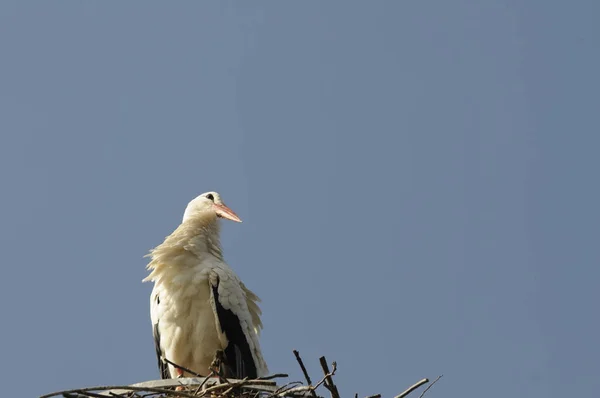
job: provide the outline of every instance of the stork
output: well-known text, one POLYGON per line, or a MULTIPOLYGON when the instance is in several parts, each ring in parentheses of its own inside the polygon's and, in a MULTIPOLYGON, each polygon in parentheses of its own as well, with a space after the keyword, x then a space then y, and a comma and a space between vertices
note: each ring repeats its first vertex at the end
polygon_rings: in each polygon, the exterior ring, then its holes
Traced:
POLYGON ((220 218, 241 222, 240 218, 224 204, 218 192, 207 192, 196 197, 186 207, 182 222, 173 233, 147 255, 151 260, 147 266, 150 273, 143 281, 153 281, 154 285, 150 299, 152 328, 160 373, 163 379, 194 376, 171 363, 206 377, 211 371, 210 367, 217 351, 223 350, 222 369, 223 376, 238 379, 265 376, 268 370, 259 345, 259 335, 262 328, 261 311, 258 305, 260 299, 242 283, 235 273, 224 260, 219 238, 220 218))

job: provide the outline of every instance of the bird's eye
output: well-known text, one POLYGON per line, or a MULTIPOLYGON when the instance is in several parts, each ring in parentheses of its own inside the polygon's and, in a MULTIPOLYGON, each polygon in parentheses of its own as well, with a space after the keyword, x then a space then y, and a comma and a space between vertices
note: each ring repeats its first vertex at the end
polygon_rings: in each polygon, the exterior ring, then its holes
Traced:
POLYGON ((212 201, 214 201, 214 197, 213 194, 209 194, 205 197, 212 201))

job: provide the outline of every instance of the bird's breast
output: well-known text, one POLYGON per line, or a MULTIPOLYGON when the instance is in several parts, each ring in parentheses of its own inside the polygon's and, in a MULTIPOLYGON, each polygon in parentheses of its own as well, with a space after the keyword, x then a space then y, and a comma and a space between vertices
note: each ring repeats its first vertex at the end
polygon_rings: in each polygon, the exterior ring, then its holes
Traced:
POLYGON ((168 359, 180 365, 204 375, 208 373, 208 368, 213 359, 216 349, 224 349, 217 326, 214 312, 210 301, 211 297, 211 291, 208 279, 208 272, 201 272, 189 275, 185 283, 162 284, 159 289, 160 301, 158 305, 159 323, 159 330, 161 337, 161 345, 168 359))

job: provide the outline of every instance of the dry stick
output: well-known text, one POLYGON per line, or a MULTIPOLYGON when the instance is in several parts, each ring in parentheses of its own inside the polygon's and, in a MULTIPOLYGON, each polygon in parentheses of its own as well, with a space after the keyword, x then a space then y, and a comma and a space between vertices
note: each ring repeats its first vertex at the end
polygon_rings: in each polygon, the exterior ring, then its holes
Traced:
POLYGON ((338 392, 337 388, 333 382, 332 377, 335 373, 337 366, 335 360, 332 364, 332 371, 330 374, 327 362, 324 356, 319 358, 322 369, 325 374, 325 379, 328 381, 325 385, 331 394, 332 398, 340 398, 339 392, 338 392))
MULTIPOLYGON (((280 397, 284 397, 289 396, 288 394, 295 396, 296 393, 303 392, 303 393, 311 390, 313 386, 301 385, 296 387, 295 387, 282 391, 275 395, 269 396, 270 397, 275 397, 273 396, 280 397)), ((304 393, 303 396, 307 396, 304 393)))
POLYGON ((294 389, 298 385, 302 385, 302 381, 294 381, 286 384, 278 388, 272 393, 268 396, 270 397, 280 395, 289 391, 290 390, 294 389))
POLYGON ((89 397, 89 395, 87 393, 85 396, 81 394, 77 393, 75 394, 71 394, 67 393, 62 396, 65 398, 76 398, 89 397))
POLYGON ((225 384, 221 384, 214 386, 212 386, 208 388, 203 391, 203 395, 207 393, 208 392, 210 392, 225 388, 226 387, 239 387, 248 384, 248 378, 245 378, 238 382, 225 384))
MULTIPOLYGON (((253 379, 248 379, 246 383, 244 383, 248 385, 265 386, 276 386, 276 383, 272 381, 267 380, 253 379)), ((237 382, 238 383, 246 379, 242 379, 237 382)))
MULTIPOLYGON (((305 393, 310 391, 314 388, 312 386, 300 385, 302 386, 295 387, 281 392, 276 395, 278 397, 298 397, 297 393, 305 393)), ((306 394, 303 394, 299 397, 306 397, 306 394)))
POLYGON ((107 396, 103 395, 90 392, 85 392, 87 393, 84 393, 86 397, 95 398, 104 398, 107 396))
MULTIPOLYGON (((283 396, 284 393, 311 391, 315 391, 315 390, 326 382, 326 380, 335 374, 336 368, 336 364, 337 363, 333 362, 333 368, 330 373, 326 373, 324 377, 314 386, 310 385, 305 386, 303 385, 296 387, 291 388, 287 390, 279 392, 276 396, 283 396)), ((325 387, 329 389, 329 387, 325 384, 325 387)))
POLYGON ((238 385, 238 386, 233 385, 228 389, 226 391, 222 393, 223 396, 227 396, 227 394, 231 392, 234 388, 239 387, 240 387, 248 380, 248 376, 241 381, 243 382, 238 385))
POLYGON ((119 386, 101 386, 97 387, 92 387, 82 388, 60 391, 49 394, 43 395, 38 398, 49 398, 54 397, 60 395, 71 393, 87 393, 93 391, 102 391, 106 390, 119 389, 135 391, 139 391, 154 392, 166 394, 171 396, 175 396, 189 398, 197 398, 197 396, 185 393, 181 391, 174 391, 162 388, 150 387, 119 386))
MULTIPOLYGON (((308 385, 312 385, 312 382, 303 362, 297 350, 293 350, 294 356, 295 354, 296 359, 300 366, 308 385)), ((314 390, 311 390, 311 394, 314 398, 318 397, 317 396, 314 390)))
POLYGON ((403 398, 405 397, 413 391, 424 384, 428 383, 430 379, 424 378, 410 387, 402 393, 394 397, 395 398, 403 398))
MULTIPOLYGON (((326 382, 328 378, 329 378, 335 374, 336 368, 336 364, 337 363, 333 362, 333 368, 331 372, 330 373, 326 373, 324 377, 314 386, 311 385, 294 387, 287 391, 286 392, 292 391, 296 392, 305 391, 313 391, 315 390, 326 382)), ((280 395, 283 393, 281 392, 278 394, 280 395)), ((328 389, 327 385, 325 385, 328 389)))
POLYGON ((381 394, 377 394, 373 395, 366 397, 367 398, 381 398, 381 394))
POLYGON ((442 377, 444 376, 442 375, 440 375, 423 391, 419 397, 419 398, 423 398, 423 397, 428 390, 442 377))
POLYGON ((169 360, 165 357, 163 359, 169 364, 179 369, 189 373, 195 376, 196 377, 203 377, 203 376, 189 369, 179 365, 169 360))
MULTIPOLYGON (((114 397, 121 398, 131 398, 129 397, 125 397, 125 396, 120 394, 114 393, 112 391, 108 393, 110 394, 110 395, 114 397)), ((102 397, 104 397, 103 395, 102 397)))
POLYGON ((214 376, 214 371, 211 371, 211 372, 198 387, 195 391, 194 394, 197 395, 198 393, 211 377, 214 376))
POLYGON ((277 378, 286 378, 290 376, 288 374, 278 373, 279 374, 275 374, 267 376, 257 378, 256 380, 271 380, 277 378))

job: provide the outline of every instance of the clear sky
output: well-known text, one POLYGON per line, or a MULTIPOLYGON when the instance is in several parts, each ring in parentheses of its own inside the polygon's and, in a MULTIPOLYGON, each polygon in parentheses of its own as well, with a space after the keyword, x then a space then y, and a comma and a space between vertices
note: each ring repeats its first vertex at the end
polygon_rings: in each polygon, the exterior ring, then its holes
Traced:
POLYGON ((224 224, 223 241, 227 261, 263 300, 265 330, 260 341, 271 370, 302 378, 291 349, 299 349, 316 378, 319 355, 339 363, 337 381, 344 396, 397 393, 423 377, 445 376, 428 394, 432 397, 538 398, 595 396, 600 390, 599 243, 600 50, 600 1, 497 1, 161 2, 39 1, 0 1, 0 177, 2 184, 0 227, 3 263, 0 378, 3 396, 28 397, 67 388, 138 382, 158 378, 149 314, 150 284, 144 284, 146 254, 178 225, 187 202, 204 191, 217 190, 245 222, 224 224))

